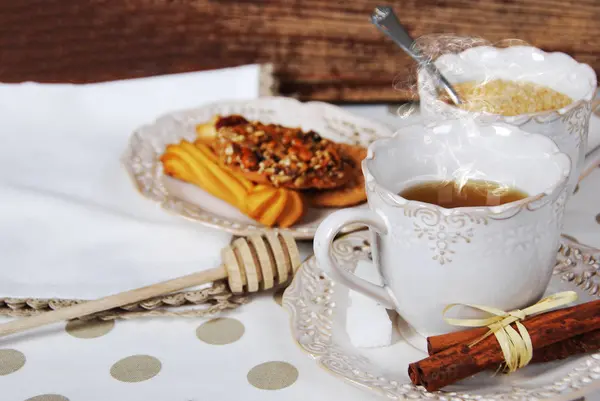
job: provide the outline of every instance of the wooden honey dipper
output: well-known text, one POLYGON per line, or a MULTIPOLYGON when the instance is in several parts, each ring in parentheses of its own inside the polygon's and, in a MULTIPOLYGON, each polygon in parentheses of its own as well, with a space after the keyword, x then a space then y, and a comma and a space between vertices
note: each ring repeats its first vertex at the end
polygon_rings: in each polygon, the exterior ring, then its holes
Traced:
POLYGON ((295 240, 288 234, 270 232, 264 235, 253 234, 246 238, 239 238, 230 245, 222 250, 222 265, 216 268, 195 273, 148 286, 112 295, 106 297, 16 320, 0 325, 0 336, 12 334, 61 321, 78 318, 151 298, 187 288, 227 278, 230 289, 234 293, 255 292, 272 288, 277 284, 282 284, 292 277, 300 264, 300 255, 295 240))

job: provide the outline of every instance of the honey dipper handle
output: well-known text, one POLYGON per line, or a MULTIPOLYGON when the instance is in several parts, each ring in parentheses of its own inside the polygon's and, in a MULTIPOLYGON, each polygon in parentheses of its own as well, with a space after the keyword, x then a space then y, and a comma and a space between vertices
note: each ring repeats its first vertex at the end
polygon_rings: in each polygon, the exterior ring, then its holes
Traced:
POLYGON ((21 319, 15 320, 4 324, 0 324, 0 337, 20 332, 65 320, 73 319, 108 310, 125 305, 137 302, 176 291, 225 278, 228 276, 224 266, 220 267, 188 275, 136 289, 112 295, 95 300, 21 319))

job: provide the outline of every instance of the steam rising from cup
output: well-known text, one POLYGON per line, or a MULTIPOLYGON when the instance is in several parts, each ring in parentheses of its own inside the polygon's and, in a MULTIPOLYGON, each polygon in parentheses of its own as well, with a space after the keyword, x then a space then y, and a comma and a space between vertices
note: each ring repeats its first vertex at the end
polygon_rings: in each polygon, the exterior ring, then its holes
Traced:
MULTIPOLYGON (((421 64, 417 65, 407 80, 395 82, 395 88, 409 93, 414 101, 420 93, 430 93, 426 98, 421 97, 419 107, 413 102, 399 106, 396 113, 399 118, 405 119, 416 114, 419 108, 428 110, 421 118, 425 124, 442 119, 458 120, 462 126, 465 134, 463 139, 467 145, 470 138, 480 135, 480 124, 475 122, 486 115, 499 104, 509 103, 518 93, 514 91, 524 91, 529 88, 516 85, 508 91, 496 90, 498 86, 503 86, 505 82, 499 82, 492 72, 484 66, 477 73, 477 80, 471 79, 474 71, 465 71, 464 64, 454 61, 458 58, 444 57, 442 66, 438 65, 460 96, 463 103, 458 107, 448 107, 450 100, 440 91, 436 81, 421 64)), ((495 43, 479 37, 444 34, 434 34, 418 37, 413 44, 415 51, 423 56, 427 62, 434 62, 446 54, 458 54, 475 47, 485 46, 496 47, 527 46, 526 42, 514 39, 506 39, 495 43)), ((485 174, 481 173, 475 165, 462 165, 454 171, 438 171, 439 175, 449 182, 453 181, 460 191, 471 180, 486 180, 485 174)), ((436 156, 440 159, 436 164, 447 165, 442 159, 453 157, 451 148, 456 149, 456 144, 449 145, 436 156)), ((443 133, 431 133, 439 140, 444 141, 443 133)), ((504 183, 500 190, 507 190, 511 183, 504 183)), ((519 81, 520 76, 514 76, 515 81, 519 81)))

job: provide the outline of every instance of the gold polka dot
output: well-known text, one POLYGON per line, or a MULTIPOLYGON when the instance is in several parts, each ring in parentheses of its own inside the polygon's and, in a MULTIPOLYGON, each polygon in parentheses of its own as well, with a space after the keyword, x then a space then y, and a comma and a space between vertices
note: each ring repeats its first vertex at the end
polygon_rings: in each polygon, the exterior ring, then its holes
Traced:
POLYGON ((274 361, 268 362, 256 366, 250 370, 247 376, 247 379, 250 384, 257 388, 267 390, 276 390, 285 388, 293 384, 298 379, 298 370, 292 365, 286 362, 274 361))
POLYGON ((12 349, 0 349, 0 376, 4 376, 16 372, 24 366, 26 359, 24 354, 19 351, 12 349))
POLYGON ((244 325, 236 319, 230 318, 216 318, 208 321, 199 326, 196 331, 196 334, 199 339, 209 344, 216 345, 223 345, 235 342, 236 341, 241 338, 244 333, 245 329, 244 325))
POLYGON ((160 361, 154 357, 146 355, 132 355, 117 362, 111 367, 110 372, 111 376, 119 381, 133 383, 148 380, 157 375, 160 371, 162 366, 160 361))
POLYGON ((279 305, 282 306, 282 299, 285 288, 281 288, 274 292, 273 297, 274 301, 279 305))
POLYGON ((41 395, 35 396, 24 401, 69 401, 69 399, 61 395, 53 394, 45 394, 41 395))
POLYGON ((115 324, 113 320, 104 321, 97 319, 92 320, 74 320, 67 323, 65 329, 67 333, 74 337, 85 339, 96 338, 104 335, 110 332, 113 328, 115 324))

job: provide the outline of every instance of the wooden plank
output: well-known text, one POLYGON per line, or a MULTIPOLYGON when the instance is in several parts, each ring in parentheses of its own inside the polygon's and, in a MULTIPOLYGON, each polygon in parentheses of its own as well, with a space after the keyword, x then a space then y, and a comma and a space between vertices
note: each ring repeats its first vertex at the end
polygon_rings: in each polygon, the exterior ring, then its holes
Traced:
MULTIPOLYGON (((410 91, 403 90, 414 77, 414 63, 372 26, 369 20, 370 11, 380 2, 365 0, 338 2, 322 0, 4 0, 0 4, 0 81, 13 82, 32 80, 47 82, 91 82, 225 67, 257 62, 274 62, 282 93, 300 98, 333 101, 400 101, 411 97, 410 91)), ((391 3, 413 36, 439 32, 481 36, 493 41, 508 38, 519 38, 546 50, 566 52, 600 71, 600 0, 404 0, 391 3)))

